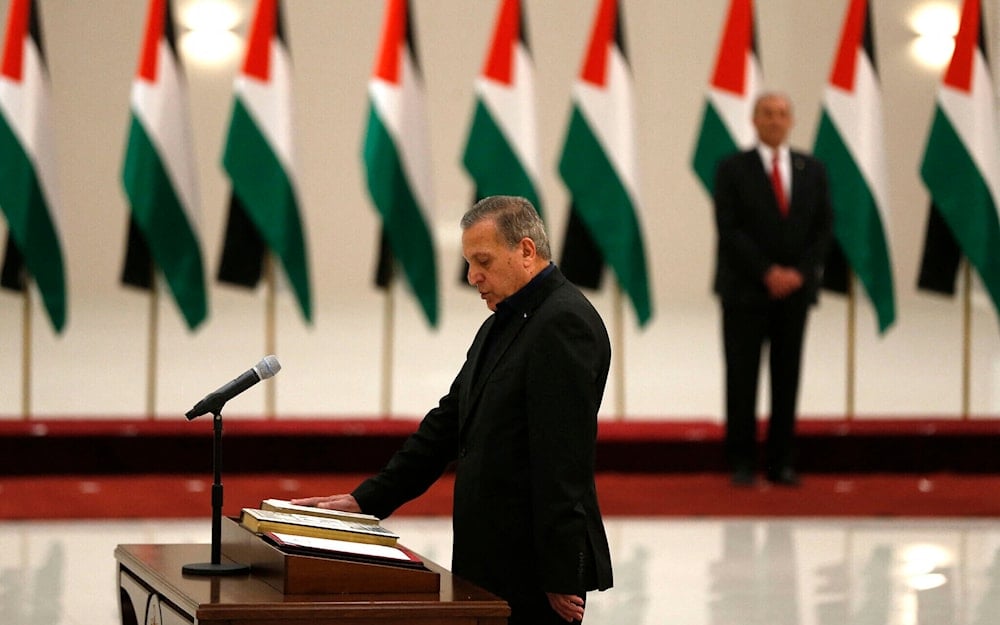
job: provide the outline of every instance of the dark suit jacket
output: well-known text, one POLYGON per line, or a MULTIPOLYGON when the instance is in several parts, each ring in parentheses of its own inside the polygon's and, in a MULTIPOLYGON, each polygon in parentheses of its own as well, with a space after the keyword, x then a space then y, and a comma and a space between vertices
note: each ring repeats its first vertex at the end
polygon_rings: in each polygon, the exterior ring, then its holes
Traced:
POLYGON ((455 460, 453 572, 510 601, 543 591, 576 594, 612 586, 610 554, 597 499, 594 478, 597 415, 610 366, 610 344, 604 324, 590 303, 556 268, 528 294, 523 306, 494 338, 486 356, 482 349, 496 316, 492 316, 482 325, 450 390, 379 474, 365 481, 353 493, 363 511, 385 518, 402 504, 424 492, 455 460))
POLYGON ((804 277, 804 287, 795 297, 804 297, 815 303, 821 279, 822 266, 829 243, 832 225, 832 211, 825 167, 815 158, 797 151, 791 151, 792 190, 787 217, 781 216, 768 174, 756 148, 735 155, 721 162, 717 170, 714 191, 714 200, 718 237, 717 262, 714 289, 725 305, 764 306, 770 300, 762 278, 771 264, 777 264, 796 267, 804 277))

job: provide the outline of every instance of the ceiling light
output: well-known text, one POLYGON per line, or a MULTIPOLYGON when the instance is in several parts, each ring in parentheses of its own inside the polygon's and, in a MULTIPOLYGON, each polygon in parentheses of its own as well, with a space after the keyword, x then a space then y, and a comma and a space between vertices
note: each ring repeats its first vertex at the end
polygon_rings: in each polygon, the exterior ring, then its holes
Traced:
POLYGON ((911 44, 911 52, 918 63, 931 69, 942 69, 950 60, 953 52, 959 24, 959 14, 955 6, 941 2, 931 2, 918 7, 911 16, 910 25, 917 36, 911 44))
POLYGON ((186 30, 180 38, 180 46, 186 58, 202 65, 218 65, 223 64, 237 57, 241 48, 241 39, 234 31, 241 23, 241 13, 231 0, 194 0, 181 10, 181 23, 186 30))

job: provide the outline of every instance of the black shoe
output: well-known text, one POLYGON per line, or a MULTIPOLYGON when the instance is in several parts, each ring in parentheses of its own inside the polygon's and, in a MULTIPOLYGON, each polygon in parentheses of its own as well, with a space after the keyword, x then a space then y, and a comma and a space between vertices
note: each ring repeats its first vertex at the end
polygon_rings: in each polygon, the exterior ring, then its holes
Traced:
POLYGON ((776 471, 769 471, 767 477, 768 481, 776 485, 794 487, 801 485, 801 480, 797 472, 789 466, 776 471))
POLYGON ((747 487, 752 486, 755 482, 755 477, 753 472, 747 468, 739 468, 734 471, 731 478, 731 482, 734 486, 743 487, 747 487))

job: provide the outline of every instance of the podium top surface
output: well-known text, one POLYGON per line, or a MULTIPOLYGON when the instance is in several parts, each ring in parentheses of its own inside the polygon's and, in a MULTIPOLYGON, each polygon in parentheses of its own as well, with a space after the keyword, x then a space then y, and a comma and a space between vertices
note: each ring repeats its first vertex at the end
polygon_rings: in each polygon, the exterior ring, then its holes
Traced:
POLYGON ((359 618, 395 620, 403 613, 413 616, 450 619, 455 618, 504 622, 510 611, 505 601, 456 576, 425 558, 424 565, 441 576, 439 593, 338 594, 296 595, 284 594, 253 574, 230 576, 183 575, 182 568, 186 564, 209 561, 211 545, 205 544, 133 544, 117 546, 115 556, 120 566, 184 612, 196 617, 199 622, 223 621, 250 622, 262 619, 302 619, 359 618))

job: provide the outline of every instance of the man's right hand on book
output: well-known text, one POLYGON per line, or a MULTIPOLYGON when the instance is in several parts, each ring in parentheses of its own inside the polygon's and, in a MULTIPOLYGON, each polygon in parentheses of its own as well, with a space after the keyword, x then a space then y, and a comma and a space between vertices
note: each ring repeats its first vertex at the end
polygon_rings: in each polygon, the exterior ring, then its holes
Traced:
POLYGON ((363 512, 355 499, 351 494, 336 494, 336 495, 291 499, 291 503, 296 505, 311 506, 326 509, 337 510, 351 512, 363 512))

